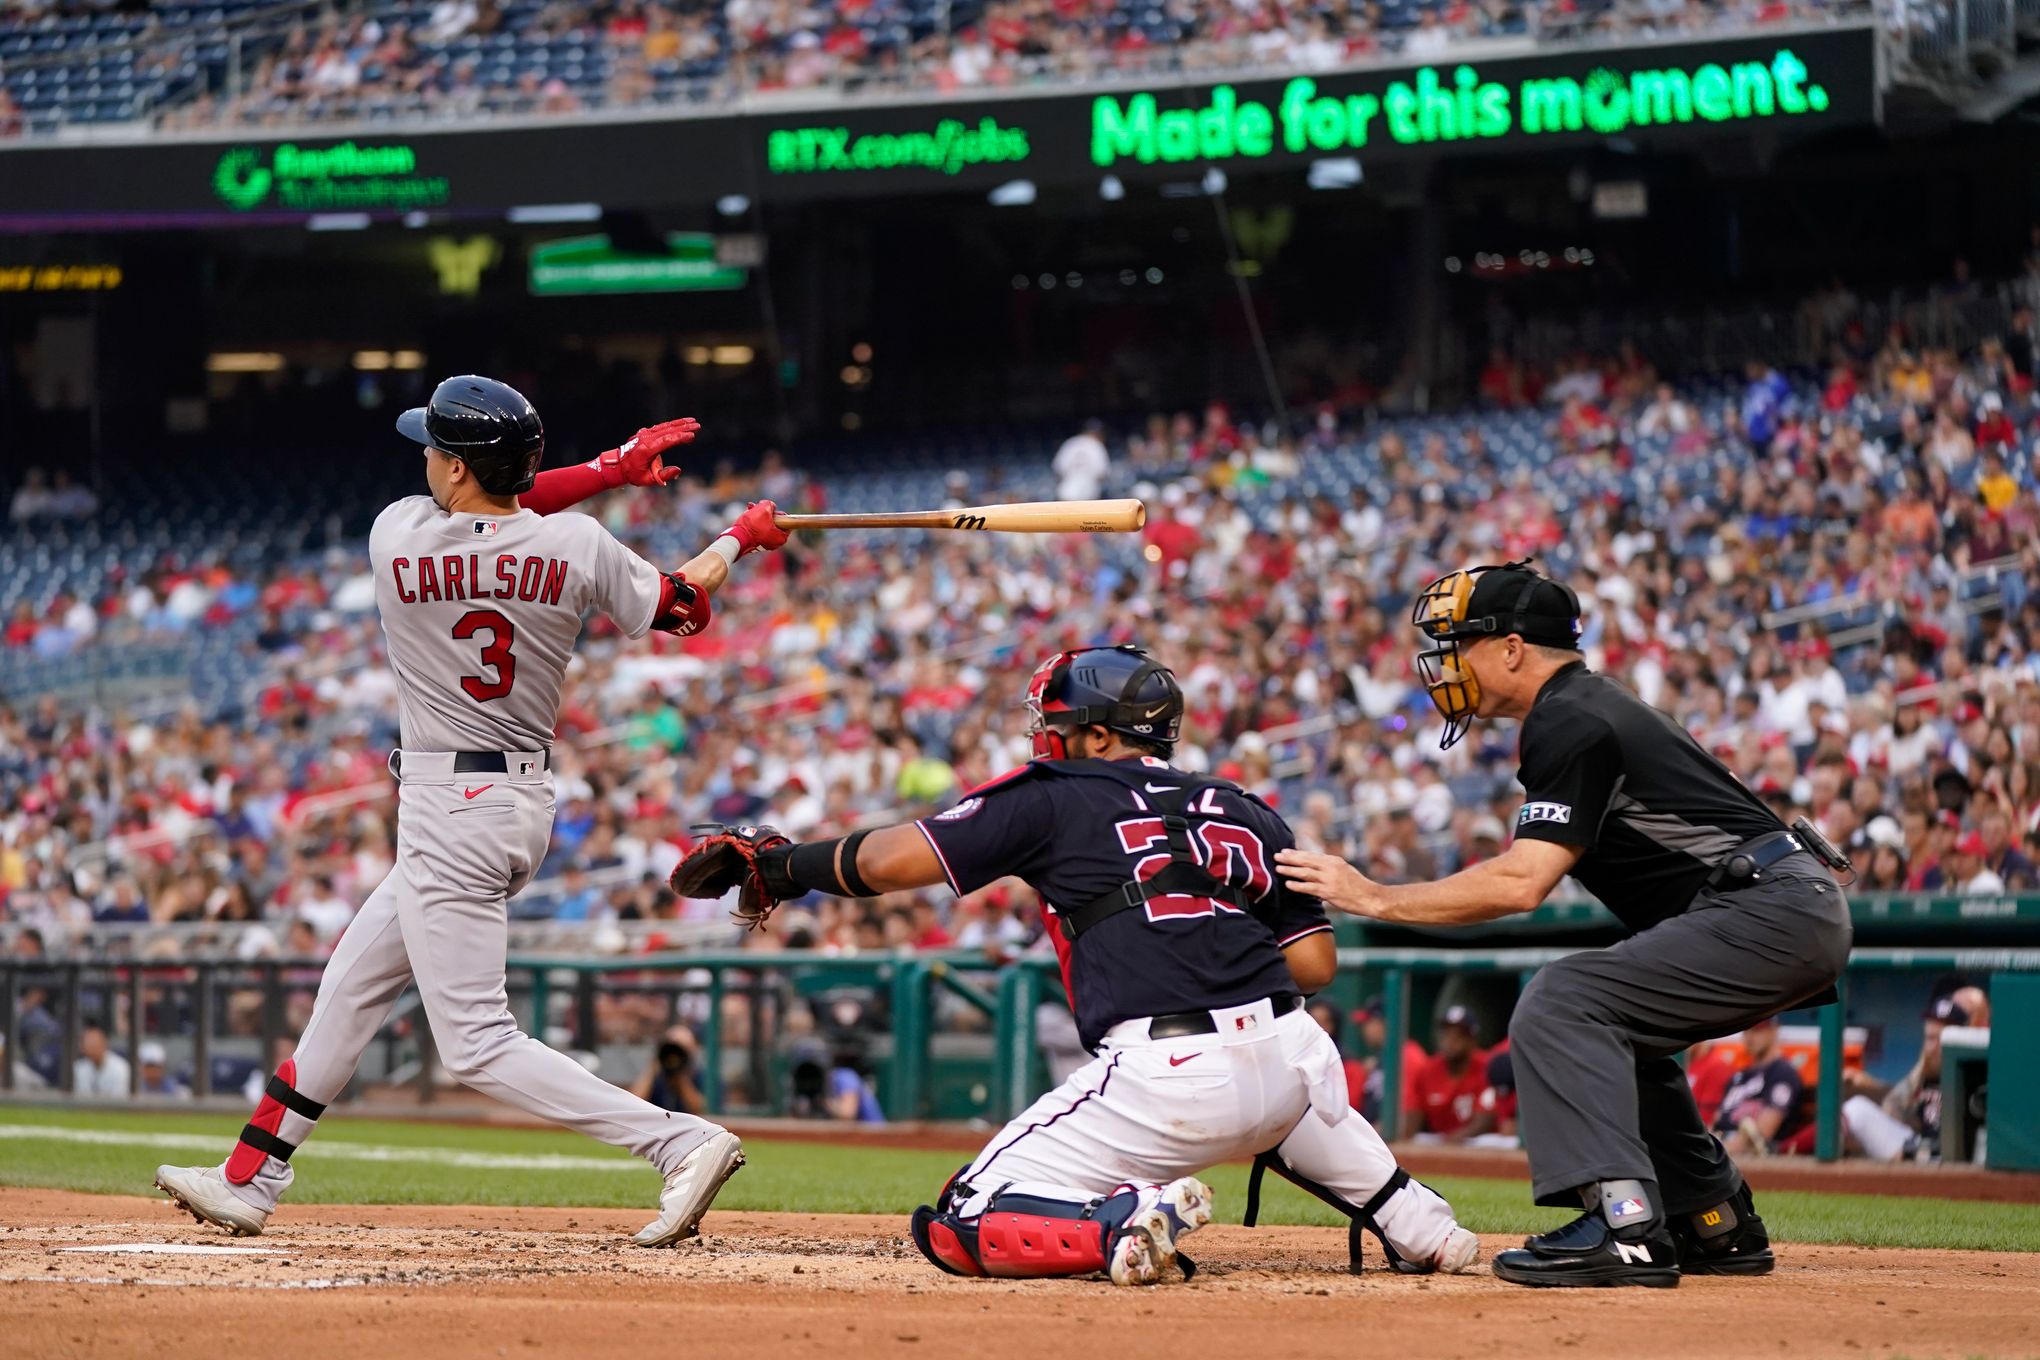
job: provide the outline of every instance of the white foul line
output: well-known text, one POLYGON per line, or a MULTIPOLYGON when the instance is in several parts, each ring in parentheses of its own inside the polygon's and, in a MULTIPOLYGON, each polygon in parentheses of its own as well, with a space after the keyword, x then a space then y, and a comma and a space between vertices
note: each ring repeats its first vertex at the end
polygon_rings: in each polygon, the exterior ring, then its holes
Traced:
MULTIPOLYGON (((637 1172, 647 1169, 646 1164, 634 1158, 605 1158, 551 1154, 502 1154, 429 1147, 388 1146, 322 1138, 307 1142, 299 1156, 317 1159, 329 1157, 374 1162, 417 1163, 471 1169, 637 1172)), ((43 1140, 95 1145, 143 1147, 167 1151, 193 1151, 221 1157, 232 1145, 223 1138, 202 1135, 165 1133, 135 1133, 54 1125, 0 1124, 0 1140, 43 1140)))

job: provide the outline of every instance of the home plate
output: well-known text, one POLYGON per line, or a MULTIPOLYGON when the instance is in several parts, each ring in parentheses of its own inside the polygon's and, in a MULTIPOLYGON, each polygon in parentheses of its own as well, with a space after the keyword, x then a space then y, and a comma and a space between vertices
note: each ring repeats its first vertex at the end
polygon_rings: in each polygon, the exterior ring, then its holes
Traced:
POLYGON ((120 1243, 116 1244, 72 1246, 55 1248, 57 1252, 70 1253, 139 1254, 219 1256, 280 1255, 286 1253, 278 1249, 236 1246, 156 1243, 120 1243))

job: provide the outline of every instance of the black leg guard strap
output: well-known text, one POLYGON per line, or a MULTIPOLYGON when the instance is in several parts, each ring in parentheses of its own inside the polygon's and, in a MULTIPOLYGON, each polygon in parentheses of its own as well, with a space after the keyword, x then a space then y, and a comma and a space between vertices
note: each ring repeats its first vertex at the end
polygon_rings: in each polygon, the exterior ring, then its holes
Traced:
POLYGON ((1412 1180, 1405 1170, 1398 1167, 1364 1206, 1356 1207, 1327 1188, 1303 1176, 1285 1163, 1275 1151, 1259 1154, 1250 1173, 1248 1210, 1244 1222, 1252 1227, 1258 1208, 1260 1177, 1265 1170, 1270 1169, 1333 1208, 1350 1216, 1349 1235, 1349 1270, 1355 1274, 1363 1273, 1365 1233, 1375 1235, 1392 1269, 1405 1273, 1423 1273, 1423 1268, 1411 1264, 1394 1249, 1379 1228, 1375 1215, 1412 1180))
POLYGON ((1243 1226, 1254 1227, 1257 1223, 1263 1179, 1266 1172, 1276 1161, 1273 1153, 1265 1152, 1256 1156, 1250 1171, 1245 1209, 1243 1216, 1243 1226))
POLYGON ((286 1142, 268 1131, 250 1123, 244 1126, 239 1141, 263 1154, 274 1157, 287 1163, 295 1150, 295 1145, 286 1142))
MULTIPOLYGON (((277 1075, 272 1075, 265 1088, 266 1094, 289 1110, 307 1119, 317 1121, 327 1109, 327 1105, 310 1100, 277 1075)), ((275 1154, 283 1157, 288 1154, 275 1154)))

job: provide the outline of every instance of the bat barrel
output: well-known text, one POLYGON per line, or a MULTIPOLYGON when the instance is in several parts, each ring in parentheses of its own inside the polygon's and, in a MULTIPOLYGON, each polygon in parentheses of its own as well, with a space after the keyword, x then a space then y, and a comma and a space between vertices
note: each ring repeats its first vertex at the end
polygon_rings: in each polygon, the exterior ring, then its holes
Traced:
POLYGON ((936 510, 885 512, 857 514, 777 515, 775 522, 784 529, 913 528, 974 532, 1075 533, 1135 532, 1145 525, 1147 507, 1138 499, 1014 503, 936 510))

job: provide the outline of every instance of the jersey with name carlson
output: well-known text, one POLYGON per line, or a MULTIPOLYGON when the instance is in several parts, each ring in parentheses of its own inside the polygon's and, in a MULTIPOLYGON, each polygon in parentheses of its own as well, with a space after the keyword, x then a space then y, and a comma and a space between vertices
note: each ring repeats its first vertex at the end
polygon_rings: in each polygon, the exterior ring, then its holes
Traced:
POLYGON ((369 545, 378 609, 399 694, 403 746, 422 751, 540 750, 552 745, 562 682, 586 613, 600 610, 633 639, 647 632, 661 597, 661 573, 584 514, 459 515, 440 510, 428 495, 401 499, 384 510, 372 528, 369 545))
POLYGON ((1048 923, 1084 1045, 1094 1050, 1108 1028, 1127 1019, 1234 1006, 1297 990, 1281 948, 1330 927, 1321 902, 1293 891, 1274 871, 1274 854, 1295 844, 1287 824, 1261 800, 1231 785, 1186 774, 1153 757, 1136 757, 1141 789, 1111 777, 1073 773, 1054 762, 1034 762, 981 786, 950 809, 917 824, 933 846, 952 889, 963 896, 1009 874, 1029 882, 1052 910, 1081 907, 1134 879, 1149 877, 1167 861, 1166 834, 1153 793, 1172 800, 1175 789, 1200 786, 1189 832, 1193 851, 1204 866, 1250 895, 1249 910, 1202 896, 1162 895, 1103 920, 1071 944, 1052 918, 1048 923))
POLYGON ((1586 848, 1572 875, 1634 932, 1684 912, 1715 865, 1748 840, 1784 829, 1777 817, 1679 724, 1619 683, 1576 662, 1553 675, 1541 689, 1521 729, 1519 778, 1526 791, 1516 828, 1516 836, 1586 848))

